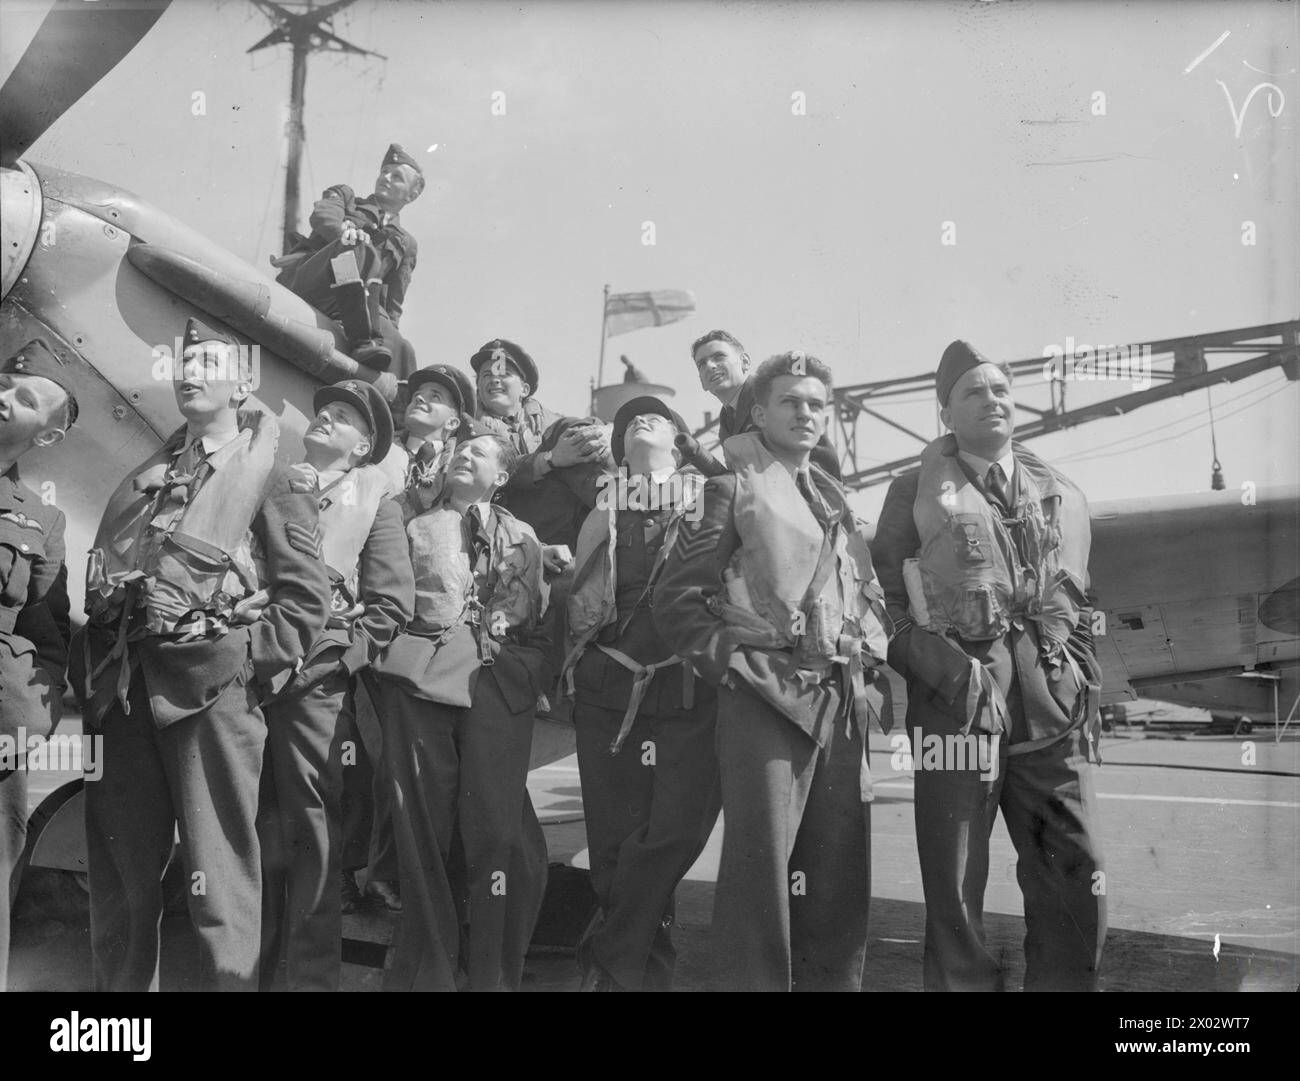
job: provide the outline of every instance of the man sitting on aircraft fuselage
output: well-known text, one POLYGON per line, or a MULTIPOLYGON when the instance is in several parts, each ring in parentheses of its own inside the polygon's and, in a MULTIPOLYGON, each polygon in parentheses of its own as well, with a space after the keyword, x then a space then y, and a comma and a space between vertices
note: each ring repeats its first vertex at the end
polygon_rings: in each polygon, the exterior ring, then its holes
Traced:
POLYGON ((310 219, 313 232, 272 264, 280 268, 279 282, 343 325, 352 358, 377 370, 388 370, 396 357, 394 371, 403 379, 415 368, 414 351, 397 330, 404 301, 416 262, 418 247, 415 238, 400 225, 400 210, 420 195, 426 183, 418 161, 394 143, 383 160, 373 195, 361 199, 346 184, 329 187, 315 204, 310 219))

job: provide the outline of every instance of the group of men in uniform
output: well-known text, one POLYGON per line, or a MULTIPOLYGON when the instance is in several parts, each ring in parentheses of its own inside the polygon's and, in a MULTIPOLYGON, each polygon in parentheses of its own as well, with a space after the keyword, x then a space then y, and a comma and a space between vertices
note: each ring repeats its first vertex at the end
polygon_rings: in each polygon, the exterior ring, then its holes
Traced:
MULTIPOLYGON (((157 988, 163 877, 178 829, 206 987, 337 989, 348 829, 373 792, 376 832, 391 830, 396 869, 370 871, 400 915, 385 988, 517 990, 546 885, 546 842, 526 788, 534 717, 571 696, 597 911, 578 947, 583 990, 660 990, 672 987, 674 894, 723 812, 725 824, 714 914, 716 986, 728 989, 861 989, 870 894, 869 723, 891 724, 886 662, 907 678, 909 731, 988 737, 1000 769, 917 768, 917 830, 927 905, 926 987, 997 988, 1002 976, 985 946, 981 915, 991 824, 1001 807, 1016 846, 1026 907, 1027 987, 1095 987, 1106 925, 1088 759, 1094 758, 1098 673, 1088 631, 1086 502, 1069 480, 1010 439, 1015 420, 1008 373, 959 341, 945 351, 935 381, 949 435, 927 447, 920 471, 893 483, 873 541, 824 460, 833 375, 817 357, 789 351, 756 366, 727 332, 705 334, 692 349, 701 384, 729 409, 720 460, 698 466, 684 421, 657 397, 631 399, 609 424, 553 414, 538 402, 539 366, 517 343, 494 338, 471 357, 472 376, 443 363, 408 372, 399 423, 372 384, 354 379, 317 390, 301 463, 278 461, 276 419, 254 405, 230 335, 192 318, 173 385, 183 425, 111 495, 87 568, 87 622, 69 649, 61 516, 17 482, 17 456, 64 437, 77 408, 58 356, 38 342, 6 361, 0 381, 0 722, 54 722, 67 662, 87 730, 103 737, 103 778, 86 787, 95 986, 105 989, 157 988), (365 702, 373 704, 380 732, 367 733, 365 702)), ((22 768, 0 771, 6 819, 0 850, 7 871, 21 846, 22 768)))

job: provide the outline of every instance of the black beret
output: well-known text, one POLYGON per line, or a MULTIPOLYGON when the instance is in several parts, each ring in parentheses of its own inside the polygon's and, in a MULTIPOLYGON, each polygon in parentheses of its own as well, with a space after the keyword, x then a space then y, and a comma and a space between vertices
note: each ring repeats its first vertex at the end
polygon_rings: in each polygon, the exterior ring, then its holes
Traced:
POLYGON ((540 377, 537 365, 525 350, 515 343, 502 339, 493 339, 482 346, 470 359, 470 364, 476 375, 484 364, 500 358, 506 360, 514 365, 529 385, 531 394, 535 394, 538 388, 540 377))
POLYGON ((638 416, 648 414, 657 414, 664 417, 674 424, 680 433, 690 433, 684 419, 657 397, 646 395, 629 400, 618 409, 614 418, 611 442, 611 451, 615 464, 622 464, 624 456, 624 438, 628 425, 638 416))
POLYGON ((953 387, 965 372, 984 363, 992 364, 1005 370, 1005 366, 996 364, 965 341, 957 340, 949 344, 942 355, 936 374, 935 388, 940 404, 945 406, 953 387))
POLYGON ((313 398, 313 407, 317 412, 327 403, 335 401, 344 402, 355 407, 369 425, 371 436, 371 449, 368 462, 375 463, 382 461, 391 447, 393 434, 393 420, 387 403, 382 394, 374 384, 359 380, 346 380, 317 390, 313 398))
POLYGON ((69 406, 68 415, 68 427, 75 423, 79 410, 70 366, 61 361, 46 342, 40 339, 33 339, 0 364, 0 371, 14 375, 40 376, 57 384, 67 393, 69 406))
POLYGON ((417 370, 407 378, 407 402, 421 385, 432 382, 441 386, 453 395, 453 403, 458 412, 472 410, 475 402, 475 389, 472 381, 463 371, 450 365, 442 364, 434 364, 417 370))

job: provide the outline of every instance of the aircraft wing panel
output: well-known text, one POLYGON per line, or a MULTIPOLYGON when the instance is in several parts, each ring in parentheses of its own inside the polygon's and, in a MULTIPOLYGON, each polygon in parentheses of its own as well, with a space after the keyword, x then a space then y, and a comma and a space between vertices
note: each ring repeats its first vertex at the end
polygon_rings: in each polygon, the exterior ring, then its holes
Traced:
POLYGON ((1111 702, 1133 696, 1134 688, 1174 682, 1194 676, 1294 665, 1300 657, 1300 632, 1295 625, 1293 596, 1300 573, 1300 493, 1292 488, 1200 494, 1098 505, 1093 509, 1092 592, 1107 621, 1097 646, 1105 678, 1104 701, 1111 702), (1261 609, 1285 613, 1266 624, 1260 618, 1261 609))

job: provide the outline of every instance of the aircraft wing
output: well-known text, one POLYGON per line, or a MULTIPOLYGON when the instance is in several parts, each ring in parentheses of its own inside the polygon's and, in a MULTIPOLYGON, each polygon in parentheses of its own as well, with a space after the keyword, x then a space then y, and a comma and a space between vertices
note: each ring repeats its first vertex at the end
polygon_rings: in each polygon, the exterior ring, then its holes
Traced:
POLYGON ((1179 700, 1176 685, 1196 681, 1205 704, 1213 704, 1213 686, 1224 678, 1250 672, 1293 681, 1300 657, 1300 488, 1244 489, 1096 504, 1092 509, 1091 594, 1105 619, 1104 632, 1095 637, 1104 673, 1103 700, 1107 704, 1144 695, 1147 688, 1164 688, 1151 696, 1179 700))

